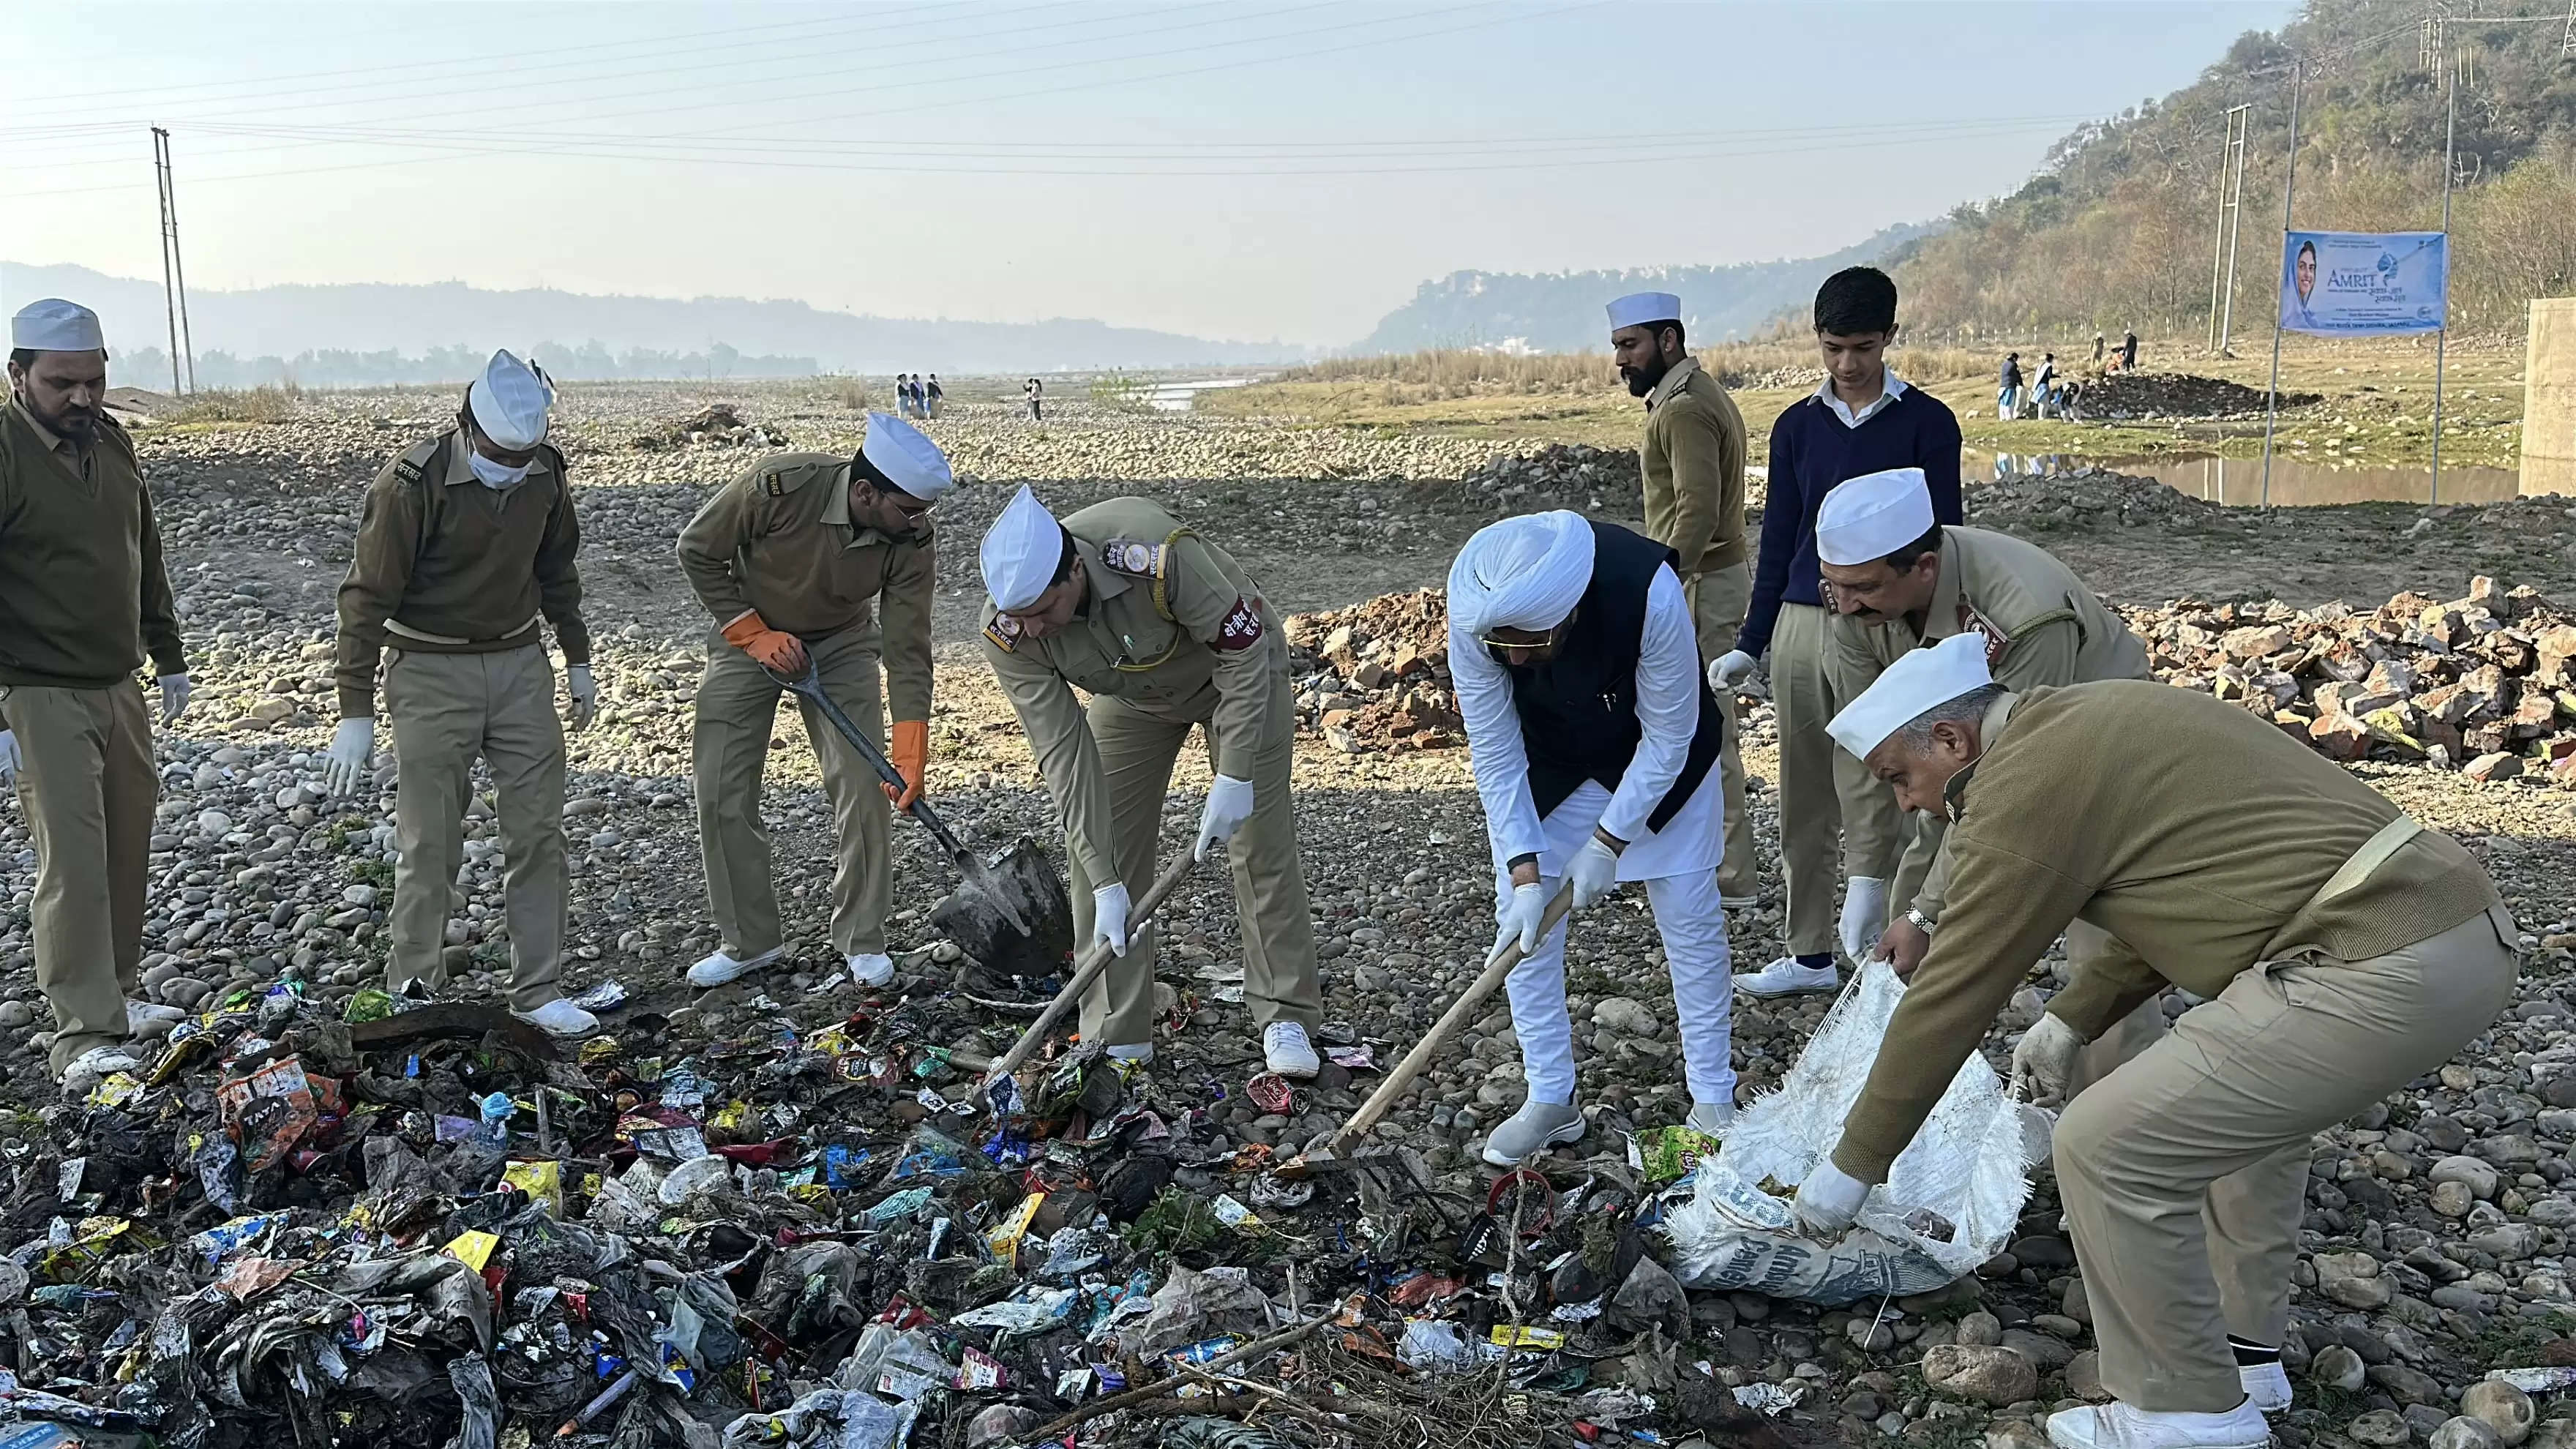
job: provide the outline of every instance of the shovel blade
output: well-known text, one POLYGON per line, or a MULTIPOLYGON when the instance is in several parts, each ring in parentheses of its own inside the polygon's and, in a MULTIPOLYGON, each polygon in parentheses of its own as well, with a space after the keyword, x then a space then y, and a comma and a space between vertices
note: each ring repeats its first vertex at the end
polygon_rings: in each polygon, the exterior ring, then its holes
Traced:
POLYGON ((1061 974, 1073 950, 1072 911, 1065 887, 1039 845, 1025 837, 997 858, 965 871, 959 889, 932 908, 931 921, 986 971, 1001 976, 1035 978, 1061 974))

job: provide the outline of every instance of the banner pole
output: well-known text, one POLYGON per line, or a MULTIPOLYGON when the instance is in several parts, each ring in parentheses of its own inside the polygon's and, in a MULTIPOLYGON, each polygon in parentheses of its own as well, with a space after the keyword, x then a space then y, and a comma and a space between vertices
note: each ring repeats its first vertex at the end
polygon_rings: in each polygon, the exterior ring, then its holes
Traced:
POLYGON ((2438 505, 2448 316, 2448 285, 2452 267, 2448 247, 2455 165, 2455 138, 2456 104, 2459 75, 2448 26, 2443 27, 2445 78, 2447 100, 2441 230, 2443 238, 2443 266, 2444 274, 2442 326, 2437 332, 2436 378, 2432 420, 2430 503, 2438 505))
MULTIPOLYGON (((2277 419, 2282 337, 2278 281, 2275 277, 2276 314, 2269 389, 2267 395, 2267 415, 2260 500, 2263 507, 2267 507, 2277 419)), ((2289 138, 2285 171, 2283 241, 2285 247, 2292 217, 2301 91, 2303 80, 2303 61, 2294 61, 2292 102, 2290 112, 2289 138)))

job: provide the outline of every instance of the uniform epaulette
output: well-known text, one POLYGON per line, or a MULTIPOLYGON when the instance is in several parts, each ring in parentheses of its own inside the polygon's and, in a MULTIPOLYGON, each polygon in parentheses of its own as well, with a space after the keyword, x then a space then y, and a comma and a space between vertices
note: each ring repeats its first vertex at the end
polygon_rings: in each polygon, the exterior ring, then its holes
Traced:
POLYGON ((767 497, 782 497, 800 490, 818 470, 805 464, 761 469, 756 476, 758 490, 767 497))
POLYGON ((427 463, 436 454, 441 439, 433 438, 419 443, 404 451, 393 464, 392 471, 397 480, 407 485, 418 483, 422 480, 427 463))

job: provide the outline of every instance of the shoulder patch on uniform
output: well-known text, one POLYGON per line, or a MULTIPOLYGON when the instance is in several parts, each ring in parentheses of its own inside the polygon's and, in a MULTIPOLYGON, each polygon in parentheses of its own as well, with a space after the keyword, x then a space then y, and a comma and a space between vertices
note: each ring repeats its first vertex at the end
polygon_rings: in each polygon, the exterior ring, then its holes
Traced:
POLYGON ((1984 649, 1987 665, 1990 670, 1999 662, 2011 641, 2012 635, 1963 600, 1958 605, 1958 620, 1961 632, 1978 634, 1985 640, 1984 649))
POLYGON ((1250 647, 1263 637, 1264 626, 1259 608, 1254 601, 1240 595, 1221 622, 1214 645, 1220 650, 1237 651, 1250 647))
POLYGON ((983 631, 986 638, 997 647, 1007 652, 1015 652, 1016 645, 1022 634, 1022 626, 1017 620, 1006 614, 997 614, 986 624, 983 631))
POLYGON ((1131 539, 1111 538, 1100 546, 1100 555, 1103 565, 1114 572, 1131 577, 1158 580, 1165 577, 1170 555, 1168 545, 1131 539))

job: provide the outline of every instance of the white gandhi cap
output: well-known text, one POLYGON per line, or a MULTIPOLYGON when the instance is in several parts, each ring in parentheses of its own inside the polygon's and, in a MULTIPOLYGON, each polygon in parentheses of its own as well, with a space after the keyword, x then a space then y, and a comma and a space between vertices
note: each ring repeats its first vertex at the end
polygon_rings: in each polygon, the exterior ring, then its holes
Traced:
POLYGON ((1828 723, 1828 732, 1843 749, 1861 760, 1893 734, 1930 709, 1993 683, 1986 657, 1986 636, 1974 630, 1952 636, 1931 647, 1909 651, 1879 675, 1878 679, 1828 723))
POLYGON ((548 434, 548 414, 555 391, 537 370, 505 349, 494 352, 483 375, 469 387, 468 406, 475 423, 492 443, 505 450, 520 451, 535 448, 548 434))
POLYGON ((951 488, 955 480, 950 465, 939 448, 926 434, 892 415, 872 411, 867 414, 867 430, 860 454, 894 487, 910 497, 926 502, 933 502, 951 488))
POLYGON ((104 349, 103 332, 97 315, 86 307, 60 298, 38 299, 16 313, 11 324, 12 348, 42 351, 91 351, 104 349))
POLYGON ((1828 491, 1819 509, 1816 527, 1817 552, 1821 562, 1848 567, 1892 556, 1930 531, 1935 520, 1925 475, 1920 467, 1906 467, 1867 474, 1847 480, 1828 491))
POLYGON ((1677 322, 1682 320, 1681 302, 1677 295, 1663 292, 1642 292, 1621 297, 1608 304, 1606 309, 1612 330, 1657 322, 1677 322))
POLYGON ((1022 487, 988 530, 980 547, 980 567, 989 597, 999 610, 1027 609, 1052 584, 1062 553, 1065 537, 1059 524, 1027 486, 1022 487))

